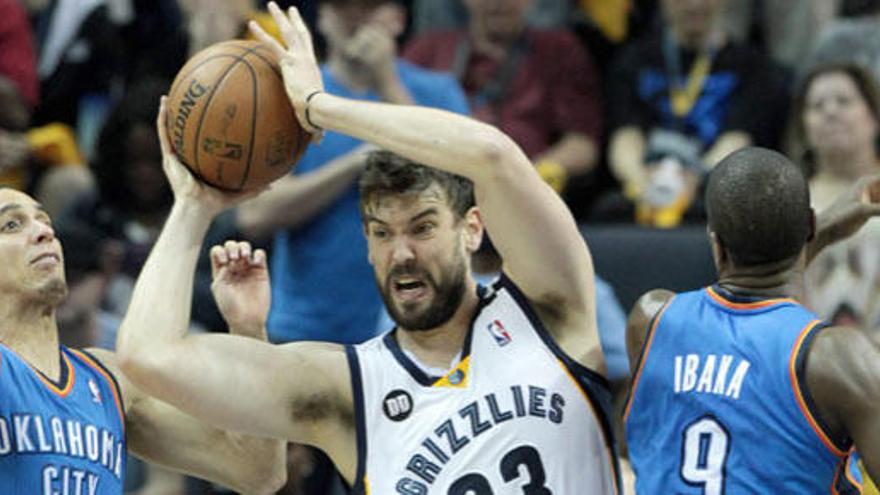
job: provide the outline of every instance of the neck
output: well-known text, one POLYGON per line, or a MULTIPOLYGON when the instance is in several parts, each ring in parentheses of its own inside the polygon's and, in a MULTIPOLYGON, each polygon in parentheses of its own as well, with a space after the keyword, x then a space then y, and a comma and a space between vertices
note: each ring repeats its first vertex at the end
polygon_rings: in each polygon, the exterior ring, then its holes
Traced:
POLYGON ((353 92, 362 93, 375 88, 374 81, 369 77, 370 71, 361 68, 347 60, 338 50, 330 49, 327 65, 330 71, 337 80, 344 86, 353 92))
POLYGON ((850 151, 831 151, 823 153, 816 152, 817 167, 819 172, 825 176, 848 181, 854 181, 866 175, 870 175, 876 172, 878 168, 878 158, 872 146, 866 146, 859 149, 850 151))
POLYGON ((30 304, 15 300, 14 304, 0 306, 0 341, 21 356, 25 361, 51 379, 57 380, 60 373, 58 328, 55 317, 55 307, 43 304, 30 304))
POLYGON ((431 367, 448 368, 452 360, 457 356, 464 346, 464 340, 468 332, 475 311, 479 301, 476 291, 476 283, 469 278, 465 294, 459 307, 453 316, 447 322, 440 326, 426 331, 410 331, 404 329, 396 334, 400 347, 416 355, 421 362, 431 367))
POLYGON ((734 294, 746 296, 753 296, 770 298, 789 297, 798 300, 803 300, 804 293, 803 264, 800 260, 793 264, 789 259, 782 262, 752 267, 738 267, 734 269, 722 271, 719 276, 718 285, 734 294))

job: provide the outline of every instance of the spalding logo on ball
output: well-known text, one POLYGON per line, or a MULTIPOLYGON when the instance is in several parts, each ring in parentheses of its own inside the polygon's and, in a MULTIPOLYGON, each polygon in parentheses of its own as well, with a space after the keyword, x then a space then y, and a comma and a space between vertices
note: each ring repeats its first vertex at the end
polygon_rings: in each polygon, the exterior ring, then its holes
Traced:
POLYGON ((167 99, 166 127, 174 151, 180 160, 202 181, 224 190, 237 191, 257 189, 287 174, 306 149, 311 136, 300 127, 286 94, 278 61, 269 49, 255 41, 236 40, 217 43, 195 54, 181 69, 174 80, 167 99))

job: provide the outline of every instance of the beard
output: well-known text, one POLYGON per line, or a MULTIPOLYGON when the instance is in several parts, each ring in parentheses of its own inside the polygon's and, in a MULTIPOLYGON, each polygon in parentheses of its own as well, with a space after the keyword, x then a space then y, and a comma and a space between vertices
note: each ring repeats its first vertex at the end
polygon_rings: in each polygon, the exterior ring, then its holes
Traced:
POLYGON ((455 261, 449 269, 444 271, 446 275, 439 282, 429 273, 412 264, 400 265, 393 268, 382 285, 377 279, 383 302, 391 317, 400 328, 411 331, 425 331, 433 329, 449 321, 455 313, 462 302, 466 286, 466 270, 464 260, 461 256, 457 256, 455 261), (403 303, 402 308, 397 305, 391 294, 394 283, 392 278, 405 275, 417 277, 431 289, 433 296, 427 307, 420 310, 414 307, 408 308, 409 303, 403 303))
POLYGON ((37 289, 37 298, 43 303, 56 309, 68 296, 68 287, 64 279, 60 277, 56 277, 49 280, 37 289))

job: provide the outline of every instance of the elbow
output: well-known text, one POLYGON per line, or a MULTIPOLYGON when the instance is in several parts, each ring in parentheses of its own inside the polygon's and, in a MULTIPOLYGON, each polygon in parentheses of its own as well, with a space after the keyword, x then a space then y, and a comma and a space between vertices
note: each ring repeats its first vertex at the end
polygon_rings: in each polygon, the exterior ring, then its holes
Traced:
POLYGON ((521 150, 511 138, 494 127, 486 125, 477 137, 478 141, 474 149, 478 156, 478 162, 483 165, 480 169, 489 175, 494 176, 504 175, 513 172, 515 175, 520 167, 529 169, 533 168, 531 163, 521 150))

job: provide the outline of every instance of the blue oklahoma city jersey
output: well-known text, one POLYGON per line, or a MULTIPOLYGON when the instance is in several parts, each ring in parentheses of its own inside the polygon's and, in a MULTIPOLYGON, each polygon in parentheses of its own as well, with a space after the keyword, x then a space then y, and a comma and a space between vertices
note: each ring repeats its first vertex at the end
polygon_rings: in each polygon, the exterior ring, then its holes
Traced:
POLYGON ((86 495, 118 495, 122 493, 125 464, 125 442, 124 419, 118 387, 111 374, 87 354, 61 347, 61 373, 59 383, 53 383, 30 366, 6 346, 0 343, 0 494, 86 495))
POLYGON ((851 439, 830 437, 815 409, 805 385, 804 364, 809 343, 823 326, 814 314, 791 299, 744 299, 715 286, 674 296, 652 322, 633 382, 631 396, 624 416, 630 457, 636 476, 636 491, 641 494, 731 494, 752 493, 843 494, 860 493, 860 488, 845 469, 851 439))

